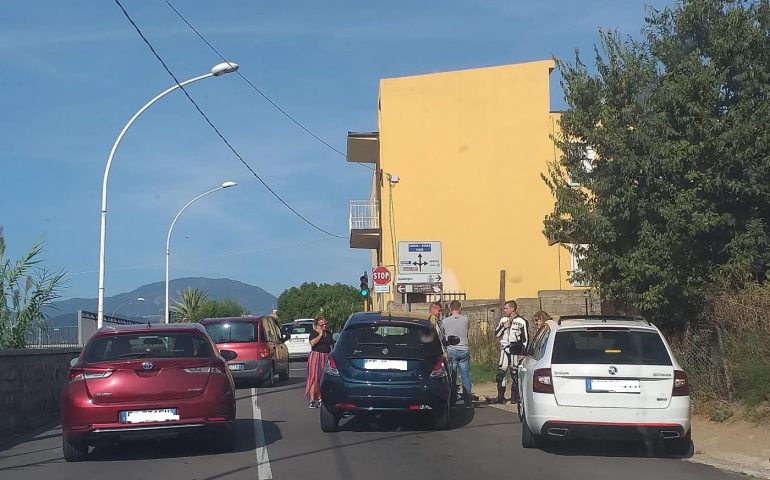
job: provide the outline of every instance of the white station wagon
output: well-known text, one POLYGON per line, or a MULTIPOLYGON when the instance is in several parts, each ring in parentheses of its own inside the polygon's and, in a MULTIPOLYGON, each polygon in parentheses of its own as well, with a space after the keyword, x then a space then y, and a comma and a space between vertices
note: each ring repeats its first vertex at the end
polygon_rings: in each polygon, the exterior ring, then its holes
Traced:
POLYGON ((522 445, 526 448, 538 448, 545 438, 599 438, 620 439, 651 438, 662 441, 668 452, 685 455, 691 447, 691 412, 688 380, 658 328, 640 317, 594 316, 563 316, 557 321, 548 321, 541 327, 530 344, 518 372, 521 403, 518 408, 522 426, 522 445))

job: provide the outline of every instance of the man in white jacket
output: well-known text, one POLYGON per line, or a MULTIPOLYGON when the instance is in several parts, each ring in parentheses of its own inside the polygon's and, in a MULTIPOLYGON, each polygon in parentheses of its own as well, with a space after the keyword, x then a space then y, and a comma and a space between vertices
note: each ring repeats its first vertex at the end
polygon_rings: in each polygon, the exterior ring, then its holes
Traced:
POLYGON ((510 300, 504 304, 504 316, 500 320, 495 332, 500 342, 500 354, 496 378, 498 394, 497 403, 505 403, 504 395, 506 388, 506 375, 508 374, 512 380, 511 393, 511 403, 518 403, 519 399, 517 384, 516 367, 520 362, 524 351, 528 343, 528 322, 518 314, 516 301, 510 300))

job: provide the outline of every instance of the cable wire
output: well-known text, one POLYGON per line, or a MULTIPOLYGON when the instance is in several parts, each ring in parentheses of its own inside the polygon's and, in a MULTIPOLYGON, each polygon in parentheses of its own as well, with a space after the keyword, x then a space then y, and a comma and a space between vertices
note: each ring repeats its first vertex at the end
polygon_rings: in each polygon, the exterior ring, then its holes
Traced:
POLYGON ((240 161, 271 194, 300 219, 317 230, 329 236, 342 239, 346 239, 347 237, 334 234, 317 225, 308 219, 296 210, 271 188, 262 178, 243 158, 203 111, 187 91, 180 83, 178 79, 165 62, 160 56, 138 26, 133 20, 119 0, 114 0, 128 20, 132 25, 158 61, 160 62, 166 71, 173 79, 198 112, 217 135, 240 161))
MULTIPOLYGON (((237 74, 254 90, 265 100, 278 111, 305 132, 330 149, 343 157, 347 159, 347 155, 321 138, 302 124, 270 98, 241 72, 238 70, 237 74)), ((225 62, 229 62, 188 20, 167 0, 163 0, 174 12, 205 44, 225 62)), ((368 165, 358 162, 354 162, 370 170, 374 170, 374 168, 368 165)))

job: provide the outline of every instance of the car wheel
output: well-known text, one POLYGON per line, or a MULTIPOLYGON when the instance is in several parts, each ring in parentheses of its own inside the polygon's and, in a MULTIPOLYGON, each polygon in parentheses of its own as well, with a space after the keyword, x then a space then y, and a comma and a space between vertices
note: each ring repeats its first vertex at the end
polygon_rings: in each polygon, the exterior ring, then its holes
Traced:
POLYGON ((691 431, 688 431, 683 437, 676 439, 671 440, 667 440, 665 446, 667 452, 673 455, 680 456, 684 456, 689 454, 692 445, 691 436, 691 431))
POLYGON ((75 442, 70 441, 63 437, 62 440, 62 447, 64 459, 68 462, 79 462, 84 460, 88 457, 89 446, 87 443, 75 442))
POLYGON ((289 372, 290 367, 287 359, 286 365, 285 372, 279 374, 279 380, 283 382, 287 381, 288 380, 290 376, 290 370, 289 372))
POLYGON ((320 418, 321 430, 328 433, 337 432, 339 431, 340 416, 330 411, 322 402, 320 408, 320 418))
POLYGON ((261 381, 261 387, 273 387, 274 385, 274 380, 275 372, 274 367, 272 364, 266 378, 265 379, 261 381))
POLYGON ((449 418, 450 410, 447 406, 441 413, 437 414, 433 414, 432 419, 432 430, 448 430, 450 426, 450 420, 449 418))
POLYGON ((541 437, 533 433, 530 428, 526 420, 526 414, 522 410, 522 418, 521 422, 522 428, 522 448, 540 448, 542 441, 541 437))

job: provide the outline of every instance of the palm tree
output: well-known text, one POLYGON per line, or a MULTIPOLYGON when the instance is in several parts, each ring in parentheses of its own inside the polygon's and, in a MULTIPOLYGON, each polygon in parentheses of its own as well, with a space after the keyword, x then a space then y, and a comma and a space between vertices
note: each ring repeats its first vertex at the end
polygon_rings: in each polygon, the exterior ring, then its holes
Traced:
POLYGON ((196 322, 201 319, 202 311, 207 302, 207 292, 196 288, 189 288, 179 293, 181 301, 175 300, 171 309, 174 314, 175 321, 180 322, 196 322))
POLYGON ((41 309, 60 297, 60 289, 64 276, 64 271, 51 272, 39 266, 42 260, 37 259, 42 252, 42 243, 36 241, 28 252, 15 262, 5 258, 5 243, 2 227, 0 227, 0 348, 24 348, 26 344, 26 335, 35 326, 45 327, 45 315, 41 309))

